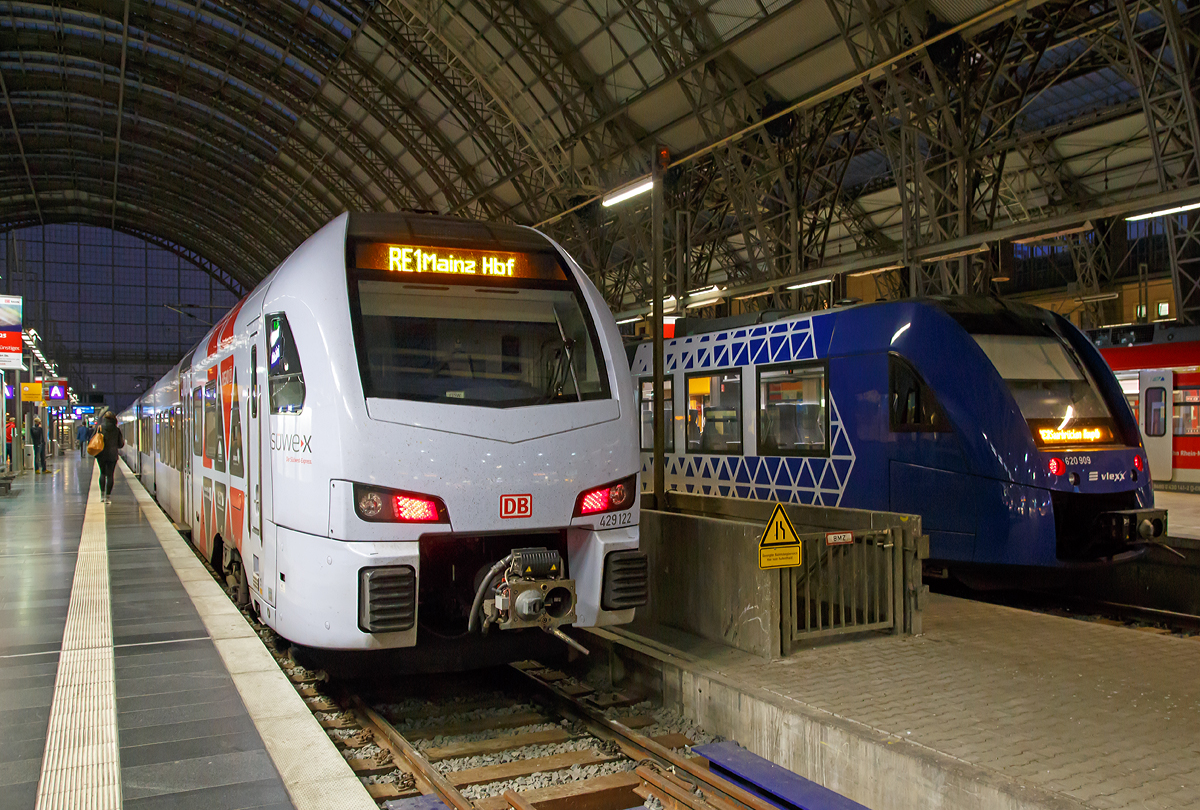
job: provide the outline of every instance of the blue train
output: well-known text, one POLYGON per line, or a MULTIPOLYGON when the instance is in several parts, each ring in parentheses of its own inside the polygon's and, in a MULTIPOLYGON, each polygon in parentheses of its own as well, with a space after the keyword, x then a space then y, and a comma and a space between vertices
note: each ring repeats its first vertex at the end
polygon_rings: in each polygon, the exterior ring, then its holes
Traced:
MULTIPOLYGON (((1064 567, 1121 557, 1166 534, 1166 513, 1153 508, 1153 490, 1137 425, 1115 377, 1088 339, 1065 319, 1047 310, 993 299, 947 297, 869 304, 806 314, 771 313, 755 324, 709 321, 703 333, 679 335, 665 342, 667 449, 665 475, 668 489, 724 496, 894 511, 921 514, 934 561, 963 564, 1064 567)), ((646 342, 635 349, 631 368, 640 396, 643 490, 652 482, 652 345, 646 342)))

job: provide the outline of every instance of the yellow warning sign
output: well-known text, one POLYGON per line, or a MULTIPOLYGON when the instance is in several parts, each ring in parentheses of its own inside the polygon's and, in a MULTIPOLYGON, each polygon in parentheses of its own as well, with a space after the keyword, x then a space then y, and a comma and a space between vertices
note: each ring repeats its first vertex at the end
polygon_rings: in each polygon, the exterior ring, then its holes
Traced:
POLYGON ((22 401, 29 402, 41 402, 43 398, 42 382, 24 382, 20 384, 20 397, 22 401))
POLYGON ((762 570, 797 566, 801 565, 801 542, 781 503, 777 503, 760 541, 759 548, 759 565, 762 570))

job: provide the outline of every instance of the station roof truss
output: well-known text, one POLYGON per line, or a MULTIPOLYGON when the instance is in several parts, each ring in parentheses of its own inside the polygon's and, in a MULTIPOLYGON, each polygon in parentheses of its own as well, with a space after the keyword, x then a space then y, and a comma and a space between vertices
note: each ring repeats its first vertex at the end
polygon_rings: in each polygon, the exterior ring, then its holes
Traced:
MULTIPOLYGON (((1099 289, 1127 262, 1116 234, 1125 214, 1200 200, 1200 5, 1186 0, 278 0, 102 0, 14 2, 0 9, 0 227, 75 220, 134 233, 186 254, 235 292, 249 289, 323 222, 344 210, 423 210, 538 225, 569 248, 617 311, 633 312, 649 303, 650 215, 644 201, 604 210, 599 196, 649 173, 655 145, 670 147, 664 222, 669 290, 680 295, 715 284, 750 297, 830 273, 870 273, 884 295, 989 291, 1000 242, 1045 233, 1070 249, 1081 291, 1099 289)), ((1165 221, 1179 312, 1200 313, 1200 217, 1191 212, 1165 221)), ((795 291, 820 306, 820 287, 795 291)))

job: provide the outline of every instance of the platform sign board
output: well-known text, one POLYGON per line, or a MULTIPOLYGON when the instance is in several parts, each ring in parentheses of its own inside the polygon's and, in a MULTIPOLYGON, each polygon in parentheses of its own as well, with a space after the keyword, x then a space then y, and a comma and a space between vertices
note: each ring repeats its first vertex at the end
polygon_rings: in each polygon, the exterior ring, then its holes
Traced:
POLYGON ((22 382, 20 385, 21 400, 24 402, 43 402, 43 384, 40 382, 22 382))
POLYGON ((777 503, 759 543, 759 565, 761 570, 799 566, 802 560, 801 541, 781 503, 777 503))
POLYGON ((67 400, 67 381, 62 379, 44 380, 45 396, 46 400, 50 402, 61 402, 67 400))
POLYGON ((23 298, 18 296, 0 296, 0 369, 19 369, 23 366, 21 362, 22 350, 22 314, 23 298))

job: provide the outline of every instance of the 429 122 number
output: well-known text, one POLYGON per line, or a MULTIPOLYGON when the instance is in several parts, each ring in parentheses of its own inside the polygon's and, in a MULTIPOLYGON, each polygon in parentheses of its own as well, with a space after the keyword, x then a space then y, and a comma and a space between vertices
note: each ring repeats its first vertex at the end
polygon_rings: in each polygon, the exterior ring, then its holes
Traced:
POLYGON ((602 515, 599 522, 600 527, 608 528, 624 526, 632 524, 632 513, 628 511, 625 512, 613 513, 602 515))

